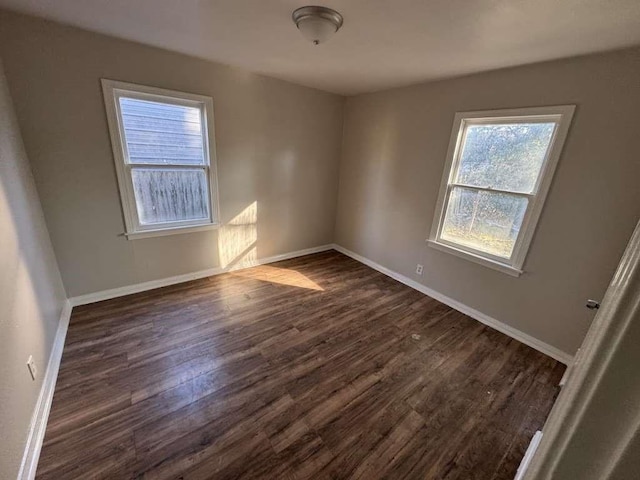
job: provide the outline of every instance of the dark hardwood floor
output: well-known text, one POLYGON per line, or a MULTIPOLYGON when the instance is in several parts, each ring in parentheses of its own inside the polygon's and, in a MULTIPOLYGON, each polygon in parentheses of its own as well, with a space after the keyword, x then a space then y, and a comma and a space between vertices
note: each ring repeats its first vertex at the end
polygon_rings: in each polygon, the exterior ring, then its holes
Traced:
POLYGON ((553 403, 564 366, 534 350, 337 252, 328 252, 236 272, 81 307, 74 308, 38 470, 38 479, 146 478, 189 479, 461 479, 512 480, 531 437, 542 426, 553 403))

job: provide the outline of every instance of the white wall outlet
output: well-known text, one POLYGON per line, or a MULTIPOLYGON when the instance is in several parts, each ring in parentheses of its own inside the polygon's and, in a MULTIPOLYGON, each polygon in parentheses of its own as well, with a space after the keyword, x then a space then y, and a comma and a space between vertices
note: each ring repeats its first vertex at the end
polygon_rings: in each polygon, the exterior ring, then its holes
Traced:
POLYGON ((30 374, 33 380, 35 381, 37 374, 37 368, 34 360, 32 356, 29 356, 28 360, 27 361, 27 366, 30 374))
POLYGON ((423 265, 419 264, 417 264, 416 269, 416 274, 421 275, 423 274, 423 265))

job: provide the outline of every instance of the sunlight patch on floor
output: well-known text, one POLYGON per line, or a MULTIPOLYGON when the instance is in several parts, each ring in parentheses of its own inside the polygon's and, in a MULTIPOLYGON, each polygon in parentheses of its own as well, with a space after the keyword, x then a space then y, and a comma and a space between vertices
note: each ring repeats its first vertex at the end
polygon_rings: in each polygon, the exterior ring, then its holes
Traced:
POLYGON ((276 267, 268 265, 263 265, 253 268, 234 272, 233 275, 274 283, 281 285, 291 286, 319 291, 324 291, 323 288, 303 274, 295 270, 276 267))

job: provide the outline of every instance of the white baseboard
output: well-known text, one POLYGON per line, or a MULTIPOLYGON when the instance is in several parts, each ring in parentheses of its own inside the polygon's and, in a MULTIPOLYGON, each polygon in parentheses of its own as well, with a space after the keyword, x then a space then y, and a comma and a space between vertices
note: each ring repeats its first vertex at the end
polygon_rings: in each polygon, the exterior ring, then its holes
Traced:
POLYGON ((527 449, 518 469, 514 480, 522 480, 540 443, 542 439, 543 433, 540 431, 536 431, 527 449))
POLYGON ((18 480, 31 480, 35 478, 36 470, 45 433, 48 418, 50 411, 68 327, 72 309, 71 303, 67 300, 64 304, 60 317, 51 352, 40 392, 32 418, 29 432, 20 470, 18 476, 18 480))
POLYGON ((176 276, 146 282, 82 295, 70 298, 71 305, 76 306, 83 305, 159 288, 216 275, 231 271, 272 263, 302 256, 327 251, 333 249, 333 245, 328 244, 264 258, 242 263, 242 265, 224 268, 218 267, 176 276))
POLYGON ((575 362, 572 362, 574 363, 569 364, 566 369, 558 385, 561 388, 565 386, 570 376, 572 371, 575 364, 575 362))
POLYGON ((460 302, 449 297, 403 275, 389 269, 369 259, 347 249, 339 245, 333 244, 334 249, 424 294, 435 299, 476 320, 517 340, 557 360, 566 365, 571 365, 573 357, 571 355, 533 337, 460 302))

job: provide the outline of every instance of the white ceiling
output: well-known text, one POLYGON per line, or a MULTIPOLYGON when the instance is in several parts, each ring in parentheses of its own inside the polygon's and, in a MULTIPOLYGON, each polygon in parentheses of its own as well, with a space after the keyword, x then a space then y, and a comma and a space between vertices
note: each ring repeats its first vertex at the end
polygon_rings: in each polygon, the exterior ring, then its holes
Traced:
POLYGON ((640 44, 640 0, 319 0, 320 4, 334 8, 344 15, 344 27, 327 43, 317 46, 308 43, 296 29, 289 16, 296 7, 317 2, 310 0, 0 0, 0 6, 87 29, 232 65, 304 85, 342 94, 352 94, 399 86, 434 79, 640 44))

